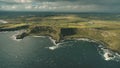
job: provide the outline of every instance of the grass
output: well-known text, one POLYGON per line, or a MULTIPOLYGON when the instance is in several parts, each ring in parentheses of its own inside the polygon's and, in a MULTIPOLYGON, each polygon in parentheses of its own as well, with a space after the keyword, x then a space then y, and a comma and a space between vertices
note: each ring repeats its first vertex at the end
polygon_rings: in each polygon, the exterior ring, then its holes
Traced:
POLYGON ((16 24, 12 23, 13 24, 4 24, 0 25, 0 27, 5 28, 14 28, 24 26, 28 24, 24 23, 20 23, 16 24))

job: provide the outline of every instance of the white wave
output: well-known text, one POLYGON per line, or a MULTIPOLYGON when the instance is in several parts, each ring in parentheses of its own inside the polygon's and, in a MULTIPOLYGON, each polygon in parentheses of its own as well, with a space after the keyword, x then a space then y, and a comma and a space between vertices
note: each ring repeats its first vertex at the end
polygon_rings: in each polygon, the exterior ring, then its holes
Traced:
POLYGON ((34 37, 38 37, 45 38, 47 36, 32 36, 34 37))
POLYGON ((16 39, 16 36, 21 32, 18 31, 17 33, 11 36, 12 40, 19 41, 23 40, 21 39, 16 39))
POLYGON ((16 39, 16 35, 18 34, 14 34, 11 38, 16 41, 21 41, 23 39, 16 39))
MULTIPOLYGON (((99 51, 100 55, 103 55, 101 56, 105 59, 104 60, 108 61, 112 60, 116 61, 120 61, 120 55, 117 53, 110 50, 106 48, 102 45, 100 45, 97 47, 101 49, 99 51)), ((68 42, 63 42, 56 44, 56 40, 55 40, 50 37, 48 38, 53 42, 54 46, 48 47, 50 50, 54 50, 65 46, 66 45, 62 45, 60 44, 64 44, 68 42)), ((89 42, 96 42, 96 41, 89 39, 83 38, 78 39, 76 40, 81 40, 89 42)), ((68 45, 67 44, 67 46, 68 46, 68 45)))
POLYGON ((100 48, 104 48, 103 45, 99 45, 98 47, 100 48))
POLYGON ((60 45, 65 43, 61 42, 63 43, 56 43, 56 40, 55 40, 50 37, 49 38, 54 45, 55 46, 47 47, 51 50, 54 50, 63 46, 60 45))
POLYGON ((77 40, 89 41, 89 39, 85 38, 80 38, 78 39, 77 40))
POLYGON ((47 47, 51 50, 54 50, 60 47, 59 46, 59 45, 55 46, 47 47))
POLYGON ((112 56, 108 56, 112 54, 108 52, 107 54, 107 52, 103 55, 105 59, 105 60, 110 61, 108 60, 112 60, 116 57, 114 56, 110 57, 112 56))
MULTIPOLYGON (((103 58, 107 61, 111 60, 120 61, 120 54, 117 53, 110 50, 106 48, 102 45, 97 46, 99 47, 102 52, 98 52, 103 56, 103 58)), ((76 40, 79 40, 91 42, 97 42, 97 41, 89 39, 83 38, 81 38, 76 40)))
MULTIPOLYGON (((119 54, 108 49, 102 45, 97 46, 100 48, 100 53, 99 51, 100 55, 103 55, 101 56, 105 59, 104 60, 108 61, 112 60, 116 61, 120 61, 120 54, 119 54)), ((54 43, 57 41, 55 40, 50 37, 48 38, 53 42, 54 46, 48 47, 50 50, 54 50, 62 47, 66 45, 62 45, 60 44, 64 44, 68 42, 57 43, 59 44, 54 43)), ((89 42, 96 42, 96 41, 88 39, 82 38, 76 40, 81 40, 89 42)), ((68 46, 68 45, 67 44, 67 46, 68 46)))
POLYGON ((115 55, 108 50, 104 50, 104 52, 103 56, 106 61, 113 60, 115 59, 115 55))
POLYGON ((117 53, 110 50, 106 48, 101 45, 99 46, 100 50, 99 51, 100 55, 103 55, 101 56, 105 59, 103 60, 110 61, 111 60, 116 61, 120 61, 120 55, 117 53))
POLYGON ((56 41, 57 40, 55 40, 50 37, 49 38, 53 44, 57 46, 56 41))
POLYGON ((53 50, 55 50, 64 46, 60 45, 65 43, 59 43, 53 46, 48 47, 48 49, 53 50))
POLYGON ((64 42, 58 43, 56 44, 55 41, 56 40, 50 40, 54 43, 52 44, 55 44, 54 46, 48 47, 50 50, 53 50, 63 47, 61 44, 66 44, 64 42))
POLYGON ((80 38, 75 40, 85 41, 92 42, 96 42, 96 41, 86 38, 80 38))
POLYGON ((0 23, 8 23, 8 22, 4 20, 0 20, 0 23))
MULTIPOLYGON (((57 43, 56 45, 56 40, 55 40, 50 37, 49 38, 54 45, 55 46, 48 47, 50 50, 54 50, 58 48, 60 48, 64 46, 66 45, 60 45, 63 44, 68 43, 66 42, 57 43)), ((90 39, 84 38, 80 38, 75 40, 82 41, 80 40, 90 42, 95 42, 95 41, 90 39)), ((69 40, 68 42, 70 42, 69 40)), ((67 46, 68 46, 68 45, 67 44, 67 46)))

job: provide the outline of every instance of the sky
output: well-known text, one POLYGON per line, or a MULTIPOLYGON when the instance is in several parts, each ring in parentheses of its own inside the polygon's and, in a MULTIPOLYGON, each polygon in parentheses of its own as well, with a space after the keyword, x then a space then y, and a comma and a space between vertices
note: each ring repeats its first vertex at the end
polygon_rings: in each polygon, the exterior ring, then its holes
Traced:
POLYGON ((62 12, 120 12, 120 0, 0 0, 0 11, 47 11, 62 12))

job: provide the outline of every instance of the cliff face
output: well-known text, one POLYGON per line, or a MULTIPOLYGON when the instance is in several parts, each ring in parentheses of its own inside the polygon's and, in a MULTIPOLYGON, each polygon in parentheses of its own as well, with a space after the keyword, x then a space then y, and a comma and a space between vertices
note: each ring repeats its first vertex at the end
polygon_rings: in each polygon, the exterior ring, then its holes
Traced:
MULTIPOLYGON (((93 27, 88 27, 90 28, 84 27, 85 28, 81 27, 83 28, 74 27, 70 28, 72 27, 64 27, 50 26, 46 25, 48 26, 34 25, 34 26, 32 25, 28 27, 29 26, 23 26, 15 28, 13 30, 16 29, 20 28, 20 29, 25 27, 26 29, 27 27, 26 31, 27 32, 24 32, 16 36, 16 39, 22 39, 27 36, 30 35, 34 35, 45 36, 49 36, 53 38, 55 41, 56 39, 56 43, 60 42, 60 40, 71 39, 86 38, 92 39, 97 41, 100 42, 98 41, 105 43, 107 48, 109 48, 120 53, 120 41, 119 43, 120 39, 120 28, 116 27, 112 28, 114 27, 105 27, 107 28, 101 27, 97 28, 93 27)), ((6 28, 5 30, 2 30, 2 31, 11 30, 13 29, 10 29, 6 28)))
POLYGON ((77 32, 77 28, 61 28, 61 34, 64 38, 64 36, 68 36, 73 35, 77 33, 76 30, 77 32))
POLYGON ((103 28, 105 29, 101 28, 97 29, 99 28, 62 28, 47 26, 35 26, 37 27, 33 27, 29 32, 29 34, 41 35, 45 36, 49 36, 56 40, 56 42, 60 42, 60 40, 71 39, 86 38, 92 39, 96 41, 101 42, 105 44, 107 48, 109 48, 120 53, 120 41, 119 43, 120 37, 120 30, 115 28, 115 29, 113 28, 109 29, 103 28))
POLYGON ((115 51, 116 51, 120 52, 120 41, 119 43, 120 39, 119 40, 120 36, 120 32, 119 30, 113 31, 114 29, 109 30, 107 29, 90 28, 62 28, 47 26, 36 26, 31 28, 29 28, 31 29, 27 32, 31 35, 49 36, 56 40, 56 43, 59 42, 61 41, 59 40, 72 39, 85 38, 89 38, 95 40, 99 42, 102 42, 106 44, 106 48, 107 47, 115 51))
POLYGON ((49 36, 56 40, 56 43, 61 42, 59 41, 65 39, 66 36, 69 36, 77 34, 77 28, 62 28, 47 26, 33 26, 35 27, 30 27, 27 31, 20 34, 15 37, 18 39, 22 39, 27 36, 30 35, 36 35, 45 36, 49 36))
POLYGON ((89 28, 71 28, 73 29, 69 28, 69 30, 67 27, 65 30, 64 28, 61 32, 63 39, 71 39, 86 38, 93 39, 93 40, 104 43, 106 47, 112 49, 110 50, 116 51, 120 53, 120 41, 119 43, 120 39, 120 30, 113 29, 115 28, 108 30, 110 29, 103 29, 89 28), (67 32, 64 32, 65 31, 67 32))
POLYGON ((29 34, 32 35, 36 35, 45 36, 49 36, 56 40, 56 42, 59 42, 60 40, 60 28, 56 27, 44 26, 33 26, 35 27, 31 27, 28 31, 29 34))

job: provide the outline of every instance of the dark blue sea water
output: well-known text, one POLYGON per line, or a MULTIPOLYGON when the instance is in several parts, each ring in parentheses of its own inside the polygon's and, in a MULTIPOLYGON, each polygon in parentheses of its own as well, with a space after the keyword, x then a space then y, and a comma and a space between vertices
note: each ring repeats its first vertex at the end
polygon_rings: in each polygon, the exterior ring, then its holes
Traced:
POLYGON ((94 42, 90 42, 89 40, 67 40, 55 45, 53 41, 48 37, 27 37, 22 40, 15 40, 13 36, 16 32, 7 32, 5 33, 0 33, 0 68, 120 68, 120 60, 119 62, 120 57, 117 53, 113 53, 115 54, 113 58, 106 57, 106 54, 110 52, 109 50, 105 49, 99 44, 94 42))

